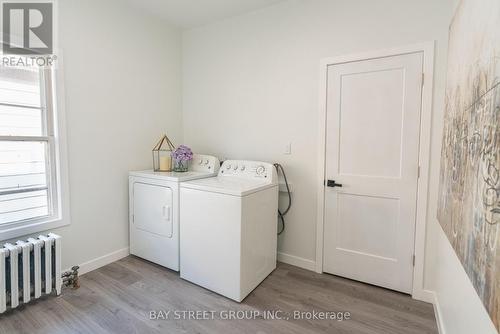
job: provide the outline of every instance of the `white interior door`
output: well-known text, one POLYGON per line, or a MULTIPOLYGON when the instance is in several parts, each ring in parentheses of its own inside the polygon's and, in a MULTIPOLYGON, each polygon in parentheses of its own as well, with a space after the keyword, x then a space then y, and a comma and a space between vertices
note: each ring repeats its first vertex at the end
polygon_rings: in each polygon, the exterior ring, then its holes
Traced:
POLYGON ((325 187, 325 207, 323 271, 330 273, 408 293, 412 288, 414 238, 416 207, 423 57, 422 53, 407 54, 332 65, 328 67, 326 143, 326 156, 325 177, 328 181, 325 187))

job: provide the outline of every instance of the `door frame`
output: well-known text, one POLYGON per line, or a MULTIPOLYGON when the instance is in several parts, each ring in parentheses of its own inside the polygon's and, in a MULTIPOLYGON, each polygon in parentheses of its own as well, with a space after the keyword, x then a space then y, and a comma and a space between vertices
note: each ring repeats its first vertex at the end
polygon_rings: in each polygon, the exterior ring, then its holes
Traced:
POLYGON ((419 140, 419 154, 418 161, 420 170, 417 185, 417 202, 415 230, 415 242, 414 247, 415 263, 413 273, 412 298, 428 302, 433 302, 432 292, 424 288, 424 271, 427 207, 427 200, 431 146, 432 105, 433 101, 433 84, 435 41, 421 43, 386 49, 321 59, 320 63, 319 100, 318 149, 317 198, 318 196, 316 233, 316 272, 323 273, 323 258, 325 194, 324 189, 326 154, 326 126, 327 104, 327 76, 328 66, 350 62, 422 52, 423 56, 423 68, 424 78, 422 93, 419 140))

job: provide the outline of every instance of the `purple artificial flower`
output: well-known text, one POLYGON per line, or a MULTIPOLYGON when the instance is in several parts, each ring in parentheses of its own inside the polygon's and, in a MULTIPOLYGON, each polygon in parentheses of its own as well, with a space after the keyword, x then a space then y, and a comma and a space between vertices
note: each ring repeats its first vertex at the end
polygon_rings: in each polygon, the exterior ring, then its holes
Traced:
POLYGON ((193 159, 193 154, 192 150, 188 147, 184 145, 181 145, 173 151, 171 155, 174 160, 179 161, 189 161, 193 159))

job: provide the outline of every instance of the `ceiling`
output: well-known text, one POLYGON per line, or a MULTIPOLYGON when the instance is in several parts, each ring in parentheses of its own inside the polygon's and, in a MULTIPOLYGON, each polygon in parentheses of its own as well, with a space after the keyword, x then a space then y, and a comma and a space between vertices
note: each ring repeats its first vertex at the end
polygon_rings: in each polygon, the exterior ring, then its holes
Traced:
POLYGON ((135 6, 158 16, 176 26, 183 29, 187 29, 226 18, 238 15, 277 3, 284 0, 127 0, 135 6))

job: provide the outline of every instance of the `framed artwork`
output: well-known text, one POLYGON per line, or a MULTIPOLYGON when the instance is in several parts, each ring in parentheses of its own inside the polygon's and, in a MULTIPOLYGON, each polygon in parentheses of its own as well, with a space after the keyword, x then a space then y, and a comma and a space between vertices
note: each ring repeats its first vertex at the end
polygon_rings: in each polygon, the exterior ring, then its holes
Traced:
POLYGON ((465 269, 474 287, 498 330, 500 322, 500 65, 500 0, 462 0, 458 7, 450 27, 445 112, 441 160, 438 214, 438 220, 465 269))

